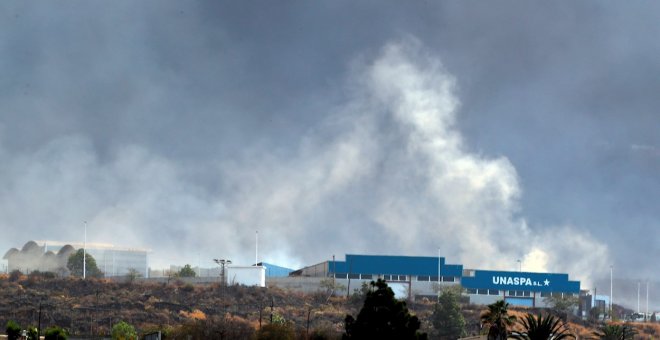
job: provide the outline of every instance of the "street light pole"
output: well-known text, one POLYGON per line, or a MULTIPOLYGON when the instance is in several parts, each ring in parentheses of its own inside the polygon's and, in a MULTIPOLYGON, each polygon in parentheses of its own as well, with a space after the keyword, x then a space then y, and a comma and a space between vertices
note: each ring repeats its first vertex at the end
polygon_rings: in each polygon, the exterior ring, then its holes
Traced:
POLYGON ((611 264, 610 269, 610 320, 613 320, 613 314, 612 316, 613 310, 613 267, 611 264))
POLYGON ((221 293, 223 305, 225 306, 225 311, 226 313, 225 295, 226 282, 225 275, 225 265, 231 264, 232 262, 231 260, 225 259, 214 259, 214 262, 221 265, 221 273, 222 277, 221 288, 221 293))
POLYGON ((214 259, 214 262, 221 265, 221 271, 222 281, 222 285, 225 286, 226 285, 225 274, 225 265, 231 264, 232 262, 231 260, 225 259, 214 259))
POLYGON ((647 318, 649 314, 649 283, 647 278, 646 285, 646 308, 645 317, 645 321, 647 321, 647 318))
POLYGON ((637 298, 637 312, 638 314, 641 313, 640 308, 640 297, 641 283, 642 282, 638 281, 637 298))
POLYGON ((86 277, 86 244, 87 226, 87 221, 84 221, 84 234, 83 253, 83 279, 87 278, 86 277))

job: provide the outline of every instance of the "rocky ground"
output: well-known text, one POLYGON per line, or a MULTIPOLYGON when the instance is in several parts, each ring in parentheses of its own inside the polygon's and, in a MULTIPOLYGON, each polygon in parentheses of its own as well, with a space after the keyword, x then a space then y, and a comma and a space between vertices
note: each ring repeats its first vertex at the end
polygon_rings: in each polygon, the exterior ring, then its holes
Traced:
MULTIPOLYGON (((125 280, 120 282, 101 279, 82 280, 71 278, 57 278, 40 275, 23 276, 14 274, 0 277, 0 322, 4 325, 9 320, 14 320, 23 326, 38 325, 40 314, 42 329, 56 325, 67 329, 71 335, 108 335, 112 325, 123 320, 135 326, 139 331, 160 330, 171 331, 195 320, 230 318, 256 329, 262 324, 268 324, 271 318, 284 319, 295 327, 299 334, 306 334, 316 329, 324 329, 326 334, 340 334, 343 329, 343 320, 347 313, 356 315, 362 303, 359 298, 331 297, 325 292, 304 295, 275 288, 261 288, 236 286, 224 287, 217 284, 195 286, 176 280, 161 284, 147 283, 125 280)), ((432 332, 430 318, 434 303, 427 301, 409 303, 410 310, 422 320, 422 331, 432 332)), ((463 311, 467 324, 468 333, 472 335, 480 334, 479 315, 485 307, 465 305, 463 311)), ((638 324, 639 339, 657 339, 660 334, 660 325, 638 324)), ((580 322, 570 322, 569 327, 582 338, 592 333, 597 325, 580 322)), ((527 310, 512 312, 522 315, 527 310)))

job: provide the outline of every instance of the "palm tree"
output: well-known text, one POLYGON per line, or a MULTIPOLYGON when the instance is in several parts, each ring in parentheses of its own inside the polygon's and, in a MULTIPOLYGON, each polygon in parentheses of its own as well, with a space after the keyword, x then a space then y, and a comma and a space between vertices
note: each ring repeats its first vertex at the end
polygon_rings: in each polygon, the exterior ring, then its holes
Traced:
POLYGON ((508 328, 512 326, 516 320, 516 317, 512 315, 508 315, 508 310, 509 304, 502 300, 500 300, 492 304, 488 305, 488 311, 484 312, 481 316, 482 325, 489 327, 488 336, 488 340, 503 340, 507 339, 508 333, 508 328))
POLYGON ((575 340, 575 336, 568 330, 560 319, 552 315, 548 315, 544 318, 540 313, 536 316, 527 313, 526 318, 521 321, 524 331, 522 332, 513 332, 510 338, 524 340, 558 340, 571 338, 575 340))
POLYGON ((621 325, 609 324, 604 326, 600 327, 599 331, 593 332, 594 339, 609 340, 626 340, 633 339, 637 332, 629 325, 621 325))

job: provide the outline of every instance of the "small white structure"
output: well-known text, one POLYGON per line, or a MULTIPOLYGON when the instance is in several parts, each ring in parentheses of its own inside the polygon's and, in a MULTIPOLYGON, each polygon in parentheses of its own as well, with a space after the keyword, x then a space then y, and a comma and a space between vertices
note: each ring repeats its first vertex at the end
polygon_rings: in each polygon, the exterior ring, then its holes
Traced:
POLYGON ((230 285, 239 284, 241 285, 265 287, 265 279, 266 267, 262 266, 236 266, 230 265, 225 268, 226 272, 226 283, 230 285))

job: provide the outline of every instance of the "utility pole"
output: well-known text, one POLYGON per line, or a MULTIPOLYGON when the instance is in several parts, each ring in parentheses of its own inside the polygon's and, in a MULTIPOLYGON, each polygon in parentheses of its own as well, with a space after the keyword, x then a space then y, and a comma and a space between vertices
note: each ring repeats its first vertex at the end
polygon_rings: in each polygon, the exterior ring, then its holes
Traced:
POLYGON ((333 253, 332 258, 333 264, 332 283, 332 296, 334 296, 336 287, 336 267, 335 256, 333 253))
MULTIPOLYGON (((594 295, 592 299, 592 308, 594 307, 598 307, 597 302, 597 287, 594 287, 594 295)), ((596 319, 599 319, 600 309, 601 308, 597 308, 598 314, 596 317, 596 319)))
POLYGON ((436 293, 437 300, 438 304, 440 302, 441 286, 442 277, 441 276, 441 264, 442 266, 441 257, 441 250, 442 249, 438 248, 438 274, 437 272, 438 280, 438 290, 436 293))
POLYGON ((41 325, 42 307, 43 297, 41 297, 39 303, 38 323, 38 329, 37 327, 38 334, 37 338, 40 339, 41 333, 41 325))

